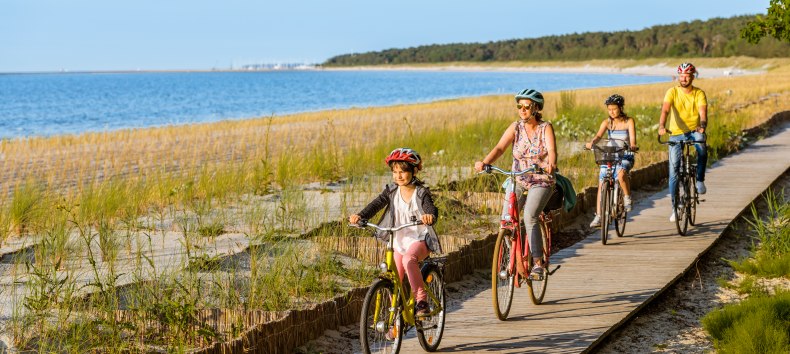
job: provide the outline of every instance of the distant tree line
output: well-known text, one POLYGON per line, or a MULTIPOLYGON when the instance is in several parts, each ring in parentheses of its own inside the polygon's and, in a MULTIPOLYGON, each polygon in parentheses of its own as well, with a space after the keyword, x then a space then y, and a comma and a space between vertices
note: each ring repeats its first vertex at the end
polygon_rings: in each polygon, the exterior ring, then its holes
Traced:
POLYGON ((790 56, 790 43, 767 37, 755 45, 740 37, 741 31, 749 21, 754 21, 757 17, 748 15, 728 18, 716 18, 704 21, 699 20, 669 25, 657 25, 640 31, 596 32, 550 36, 528 39, 520 39, 475 43, 438 44, 401 49, 390 49, 381 51, 340 55, 329 59, 322 65, 331 66, 455 62, 574 60, 667 57, 725 57, 742 55, 761 58, 790 56))

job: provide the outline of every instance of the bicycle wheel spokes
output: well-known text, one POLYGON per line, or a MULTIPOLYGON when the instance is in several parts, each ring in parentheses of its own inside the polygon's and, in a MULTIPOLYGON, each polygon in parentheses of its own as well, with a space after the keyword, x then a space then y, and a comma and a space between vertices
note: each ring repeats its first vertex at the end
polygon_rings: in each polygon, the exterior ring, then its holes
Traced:
POLYGON ((515 276, 514 272, 511 268, 511 261, 513 249, 513 243, 510 237, 512 230, 500 229, 495 245, 492 263, 492 287, 494 311, 498 319, 505 320, 507 317, 511 307, 515 282, 515 276))
MULTIPOLYGON (((527 284, 531 300, 532 300, 533 304, 538 305, 542 303, 546 291, 549 274, 548 273, 548 257, 549 253, 547 235, 549 234, 545 224, 541 223, 540 228, 542 234, 543 248, 543 263, 545 267, 542 277, 538 279, 534 279, 531 277, 527 280, 527 284)), ((534 263, 531 250, 528 254, 530 270, 534 265, 534 263)))
POLYGON ((375 282, 370 288, 365 298, 360 319, 360 339, 362 348, 365 353, 395 353, 399 351, 403 336, 403 324, 394 290, 394 285, 388 280, 381 279, 375 282))
POLYGON ((609 186, 609 182, 605 180, 601 186, 601 199, 600 203, 601 209, 601 216, 600 214, 601 222, 600 227, 601 241, 603 245, 606 245, 607 241, 609 223, 611 222, 610 212, 611 200, 611 195, 609 186))
POLYGON ((675 205, 674 207, 676 218, 675 222, 678 233, 682 236, 686 235, 688 224, 688 198, 689 200, 688 191, 688 185, 686 177, 680 179, 679 183, 675 192, 675 205))
POLYGON ((624 194, 621 188, 616 187, 616 200, 614 213, 615 217, 614 219, 615 229, 618 237, 623 237, 626 223, 627 215, 624 205, 624 194))
POLYGON ((420 319, 420 326, 417 332, 418 339, 424 350, 431 352, 436 351, 442 338, 444 328, 446 309, 446 304, 444 284, 441 273, 435 269, 431 269, 424 278, 426 290, 429 295, 430 311, 430 316, 426 317, 420 319))

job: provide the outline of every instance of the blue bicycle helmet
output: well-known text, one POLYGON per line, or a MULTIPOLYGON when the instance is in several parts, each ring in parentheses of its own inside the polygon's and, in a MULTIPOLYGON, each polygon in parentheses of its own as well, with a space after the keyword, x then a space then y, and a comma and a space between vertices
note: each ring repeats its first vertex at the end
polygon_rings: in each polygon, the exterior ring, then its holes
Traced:
POLYGON ((525 89, 515 95, 515 99, 517 103, 521 99, 528 99, 534 102, 538 105, 539 110, 542 110, 544 105, 544 100, 543 96, 539 91, 532 89, 525 89))

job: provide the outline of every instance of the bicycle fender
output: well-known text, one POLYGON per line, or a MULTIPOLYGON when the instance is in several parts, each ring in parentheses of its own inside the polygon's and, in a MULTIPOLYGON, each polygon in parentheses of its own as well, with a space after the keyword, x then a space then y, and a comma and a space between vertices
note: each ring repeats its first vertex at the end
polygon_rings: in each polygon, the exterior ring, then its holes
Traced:
POLYGON ((430 271, 435 270, 439 274, 443 276, 443 271, 442 267, 437 264, 430 263, 428 264, 423 264, 421 268, 421 274, 424 278, 428 275, 430 271))
POLYGON ((374 284, 381 282, 386 284, 389 286, 393 286, 394 288, 394 284, 391 278, 388 276, 382 274, 377 277, 379 278, 372 283, 371 282, 371 286, 374 284))

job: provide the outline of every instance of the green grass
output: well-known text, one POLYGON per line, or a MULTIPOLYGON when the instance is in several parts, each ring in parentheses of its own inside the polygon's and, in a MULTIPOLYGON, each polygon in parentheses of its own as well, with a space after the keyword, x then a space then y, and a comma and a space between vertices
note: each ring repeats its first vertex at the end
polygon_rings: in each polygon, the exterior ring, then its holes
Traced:
POLYGON ((702 320, 703 326, 713 339, 716 349, 720 353, 790 353, 790 291, 782 291, 772 296, 754 296, 738 304, 725 306, 706 315, 702 320))
POLYGON ((770 190, 763 195, 767 206, 767 216, 763 218, 760 217, 756 206, 752 205, 752 217, 747 221, 756 234, 754 250, 751 257, 743 260, 731 263, 736 270, 745 273, 765 277, 790 277, 790 204, 785 200, 784 191, 776 192, 770 190))
POLYGON ((719 280, 719 284, 735 290, 740 294, 750 296, 745 300, 736 304, 730 304, 707 314, 702 320, 703 327, 713 339, 717 352, 724 353, 790 353, 790 289, 768 289, 759 278, 786 277, 790 274, 790 253, 788 225, 790 208, 783 191, 776 193, 770 188, 763 196, 766 203, 766 216, 761 217, 756 205, 752 205, 752 217, 746 220, 754 234, 755 243, 750 257, 742 260, 729 262, 736 270, 746 274, 741 281, 735 283, 719 280))

